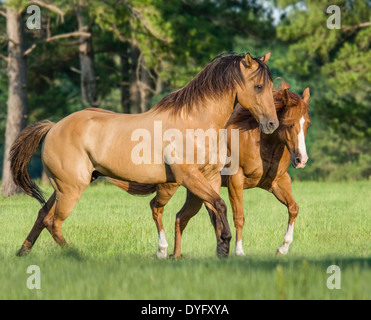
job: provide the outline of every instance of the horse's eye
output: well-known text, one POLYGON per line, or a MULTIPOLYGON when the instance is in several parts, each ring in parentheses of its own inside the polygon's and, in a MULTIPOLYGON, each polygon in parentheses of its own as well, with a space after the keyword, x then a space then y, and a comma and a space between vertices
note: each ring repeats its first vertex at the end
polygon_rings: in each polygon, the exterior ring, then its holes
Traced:
POLYGON ((255 87, 257 91, 261 91, 263 88, 263 86, 262 85, 258 85, 255 87))

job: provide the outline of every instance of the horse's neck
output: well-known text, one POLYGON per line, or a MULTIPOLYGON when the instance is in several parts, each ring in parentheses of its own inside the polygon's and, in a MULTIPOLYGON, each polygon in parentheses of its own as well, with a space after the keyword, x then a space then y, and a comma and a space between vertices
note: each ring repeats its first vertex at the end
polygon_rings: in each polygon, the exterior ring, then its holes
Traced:
POLYGON ((231 93, 230 95, 226 95, 222 98, 217 100, 210 99, 206 105, 205 103, 205 112, 202 116, 198 115, 203 122, 208 122, 212 126, 217 127, 221 129, 224 128, 233 111, 235 100, 234 96, 231 93))
POLYGON ((268 156, 273 156, 274 152, 277 150, 283 149, 284 145, 284 143, 280 140, 278 135, 278 131, 273 132, 275 133, 269 134, 260 133, 260 145, 262 150, 263 150, 270 155, 268 156))

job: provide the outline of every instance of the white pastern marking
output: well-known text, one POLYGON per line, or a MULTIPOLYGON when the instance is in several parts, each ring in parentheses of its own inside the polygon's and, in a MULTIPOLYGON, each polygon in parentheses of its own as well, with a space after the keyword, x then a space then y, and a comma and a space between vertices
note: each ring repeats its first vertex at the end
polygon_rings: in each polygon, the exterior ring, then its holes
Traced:
POLYGON ((168 246, 168 245, 165 234, 164 230, 161 230, 159 234, 158 233, 159 241, 159 247, 162 248, 167 248, 168 246))
POLYGON ((294 224, 294 222, 292 225, 288 224, 288 225, 285 236, 284 237, 284 243, 278 249, 278 250, 282 255, 286 255, 288 253, 290 244, 291 244, 293 240, 294 224))
POLYGON ((241 239, 240 241, 238 241, 236 242, 235 251, 235 255, 238 256, 245 256, 245 254, 243 250, 242 241, 241 239))
POLYGON ((159 240, 158 243, 158 250, 156 254, 156 256, 160 259, 166 259, 167 257, 167 253, 168 243, 167 243, 164 230, 163 231, 162 229, 158 235, 159 240))
POLYGON ((291 226, 289 223, 287 229, 284 239, 285 244, 291 245, 289 244, 291 244, 293 240, 294 224, 294 222, 291 226))

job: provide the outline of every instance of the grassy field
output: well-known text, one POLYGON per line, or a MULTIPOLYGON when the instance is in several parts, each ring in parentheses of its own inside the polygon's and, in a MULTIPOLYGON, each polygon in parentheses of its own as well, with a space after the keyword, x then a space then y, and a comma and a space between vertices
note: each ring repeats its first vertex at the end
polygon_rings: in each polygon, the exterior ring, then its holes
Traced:
MULTIPOLYGON (((275 251, 282 242, 287 222, 287 210, 271 194, 258 189, 246 190, 244 195, 246 220, 244 232, 244 249, 247 257, 233 257, 234 237, 231 243, 231 257, 222 260, 215 257, 216 242, 214 231, 204 207, 189 223, 184 233, 182 245, 183 259, 159 261, 155 256, 157 246, 157 233, 148 204, 151 197, 133 197, 112 186, 99 183, 88 188, 72 214, 63 225, 63 232, 70 246, 62 249, 56 245, 47 231, 43 232, 30 255, 21 258, 14 256, 33 225, 40 207, 37 201, 26 196, 18 196, 0 200, 0 299, 333 299, 371 299, 371 181, 335 183, 297 182, 293 184, 293 192, 300 209, 289 254, 284 257, 275 257, 275 251), (29 290, 26 285, 29 275, 26 271, 29 265, 38 265, 41 271, 41 290, 29 290), (329 265, 338 265, 341 271, 341 290, 329 290, 326 285, 329 276, 326 272, 329 265)), ((165 210, 164 224, 169 244, 169 253, 173 250, 174 224, 175 214, 185 199, 184 189, 178 191, 165 210)), ((221 193, 228 206, 230 227, 234 235, 234 229, 230 206, 225 188, 221 193)), ((50 187, 46 192, 51 193, 50 187)))

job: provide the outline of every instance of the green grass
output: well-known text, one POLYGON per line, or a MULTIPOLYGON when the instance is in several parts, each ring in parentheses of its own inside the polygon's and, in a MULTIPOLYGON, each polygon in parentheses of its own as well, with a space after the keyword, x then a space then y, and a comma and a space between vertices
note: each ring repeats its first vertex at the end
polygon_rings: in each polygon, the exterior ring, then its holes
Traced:
MULTIPOLYGON (((244 249, 247 257, 233 257, 234 237, 231 243, 231 256, 227 259, 215 258, 216 243, 214 230, 204 207, 189 223, 183 235, 182 249, 183 259, 161 261, 156 259, 157 235, 149 207, 150 197, 133 197, 112 186, 99 183, 88 188, 73 212, 63 225, 63 233, 70 244, 69 248, 59 248, 47 231, 43 232, 29 256, 20 258, 15 256, 35 221, 39 206, 37 201, 26 196, 17 196, 0 200, 0 299, 371 299, 371 182, 335 183, 299 182, 293 183, 293 192, 300 209, 295 227, 294 238, 289 254, 284 257, 275 257, 275 251, 282 242, 287 222, 287 210, 272 195, 260 189, 246 190, 244 194, 246 222, 244 230, 244 249), (26 271, 29 265, 39 265, 41 272, 41 290, 29 290, 25 284, 29 275, 26 271), (341 268, 341 290, 329 290, 325 284, 330 275, 326 273, 327 267, 334 264, 341 268)), ((164 224, 169 245, 169 253, 173 250, 174 225, 175 213, 180 209, 185 197, 185 191, 180 189, 165 209, 164 224)), ((231 231, 234 235, 234 227, 226 189, 222 189, 222 197, 226 200, 231 231)), ((45 192, 52 193, 50 187, 45 192)))

